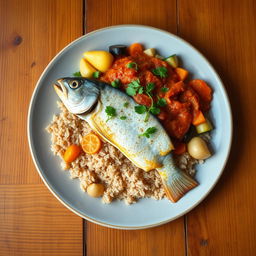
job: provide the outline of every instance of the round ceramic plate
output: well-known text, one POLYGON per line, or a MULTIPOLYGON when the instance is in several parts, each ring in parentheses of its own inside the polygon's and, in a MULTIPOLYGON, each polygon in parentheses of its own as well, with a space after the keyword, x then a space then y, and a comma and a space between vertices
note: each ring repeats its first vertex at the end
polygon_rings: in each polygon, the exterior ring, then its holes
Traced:
POLYGON ((31 100, 28 117, 28 136, 31 153, 39 174, 50 191, 68 208, 81 217, 98 224, 114 228, 127 229, 141 229, 156 226, 171 221, 185 214, 201 202, 212 189, 220 177, 226 163, 230 149, 232 136, 232 119, 229 101, 221 80, 211 65, 198 51, 185 41, 176 36, 164 31, 150 27, 131 25, 124 25, 105 28, 89 33, 74 41, 61 51, 48 65, 38 81, 31 100), (71 180, 68 172, 62 172, 60 165, 60 159, 52 154, 50 147, 50 135, 45 131, 45 127, 51 122, 53 115, 59 112, 56 105, 57 96, 53 89, 52 84, 55 80, 61 77, 70 76, 79 69, 79 61, 84 51, 95 50, 108 50, 109 45, 118 44, 129 45, 134 42, 140 42, 147 48, 155 48, 163 56, 169 56, 176 53, 182 60, 182 66, 189 70, 192 78, 201 78, 208 82, 214 90, 214 95, 210 115, 215 128, 211 133, 212 139, 211 144, 214 155, 203 164, 196 167, 197 171, 196 178, 200 185, 188 193, 176 203, 172 203, 166 199, 157 201, 153 199, 142 199, 132 205, 127 205, 122 201, 115 201, 109 205, 101 203, 101 199, 91 198, 79 188, 79 180, 71 180))

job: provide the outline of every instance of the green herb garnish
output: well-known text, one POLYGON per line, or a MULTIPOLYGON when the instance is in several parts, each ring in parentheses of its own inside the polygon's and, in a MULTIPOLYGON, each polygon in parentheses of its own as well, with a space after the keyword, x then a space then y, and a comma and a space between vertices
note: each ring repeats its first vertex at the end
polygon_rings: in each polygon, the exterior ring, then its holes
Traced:
POLYGON ((161 110, 157 107, 154 106, 150 108, 150 112, 155 115, 158 115, 159 114, 161 110))
POLYGON ((126 102, 122 105, 126 108, 130 105, 128 104, 130 103, 126 102))
POLYGON ((135 106, 134 108, 136 113, 141 114, 143 114, 147 112, 147 107, 143 105, 138 105, 140 106, 135 106))
POLYGON ((138 94, 143 94, 144 90, 144 87, 140 87, 138 91, 138 94))
POLYGON ((120 119, 122 120, 126 120, 128 118, 125 116, 121 116, 120 119))
POLYGON ((160 113, 160 108, 159 110, 159 111, 158 111, 154 105, 154 102, 152 96, 152 91, 154 90, 155 86, 155 84, 153 83, 148 83, 146 87, 146 94, 150 97, 151 101, 151 106, 149 107, 145 117, 144 122, 147 122, 149 118, 149 113, 151 112, 153 114, 157 114, 158 112, 160 113))
POLYGON ((129 68, 133 69, 138 70, 138 66, 137 63, 133 62, 129 62, 126 66, 128 68, 129 68))
POLYGON ((92 76, 94 77, 92 78, 99 78, 101 73, 100 71, 95 71, 97 72, 94 72, 92 76))
POLYGON ((161 88, 161 91, 165 93, 170 89, 166 87, 162 87, 164 88, 161 88))
POLYGON ((105 121, 107 122, 112 118, 116 116, 116 109, 111 106, 107 106, 105 110, 106 114, 108 115, 108 119, 105 121))
POLYGON ((158 67, 152 70, 153 74, 160 77, 160 78, 164 78, 168 76, 168 71, 166 67, 160 66, 162 67, 158 67))
POLYGON ((119 79, 115 79, 115 80, 111 82, 111 86, 115 88, 121 87, 120 86, 121 84, 119 79))
POLYGON ((148 83, 146 87, 146 93, 149 94, 154 90, 155 86, 155 84, 153 83, 148 83))
POLYGON ((139 135, 140 136, 145 136, 146 138, 150 138, 150 135, 154 134, 157 130, 157 128, 155 127, 149 127, 145 132, 139 135))
POLYGON ((78 77, 82 77, 81 73, 79 72, 81 71, 76 71, 78 72, 74 72, 73 75, 73 76, 78 77))
POLYGON ((159 100, 158 98, 157 105, 157 106, 162 107, 166 106, 167 103, 165 99, 164 98, 160 98, 159 100))
POLYGON ((136 80, 135 80, 128 84, 128 87, 126 89, 126 93, 130 96, 135 96, 139 90, 142 86, 140 84, 140 80, 138 79, 136 80))

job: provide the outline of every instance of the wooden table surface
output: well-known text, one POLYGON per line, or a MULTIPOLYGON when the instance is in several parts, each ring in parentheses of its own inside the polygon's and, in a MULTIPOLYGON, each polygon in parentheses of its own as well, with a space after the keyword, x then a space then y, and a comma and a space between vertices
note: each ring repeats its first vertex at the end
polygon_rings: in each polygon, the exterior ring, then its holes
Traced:
POLYGON ((244 255, 256 255, 256 201, 256 170, 255 139, 256 123, 255 119, 256 101, 256 0, 158 0, 72 0, 0 0, 0 188, 0 255, 108 255, 112 256, 127 255, 215 255, 244 255), (46 188, 36 171, 29 152, 26 133, 26 124, 29 101, 37 80, 49 61, 65 46, 73 40, 86 33, 99 28, 117 24, 144 24, 167 30, 185 39, 201 51, 210 61, 219 73, 226 87, 232 106, 234 121, 234 134, 231 154, 223 175, 215 188, 201 204, 185 216, 163 226, 141 231, 127 231, 115 230, 99 226, 86 221, 77 216, 64 207, 46 188))

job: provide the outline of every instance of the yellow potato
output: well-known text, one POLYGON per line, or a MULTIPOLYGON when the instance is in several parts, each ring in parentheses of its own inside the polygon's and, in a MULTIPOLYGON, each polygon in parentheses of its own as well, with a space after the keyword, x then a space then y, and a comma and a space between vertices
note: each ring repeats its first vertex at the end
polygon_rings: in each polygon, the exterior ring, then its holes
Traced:
POLYGON ((88 78, 92 77, 93 73, 96 72, 96 69, 89 64, 83 57, 80 61, 80 72, 82 76, 88 78))
POLYGON ((109 52, 103 51, 87 51, 89 52, 85 52, 83 55, 85 58, 93 67, 102 72, 106 72, 111 66, 114 58, 113 57, 109 52))
POLYGON ((94 183, 90 184, 87 188, 87 192, 89 196, 94 197, 99 197, 103 195, 104 191, 104 186, 101 184, 94 183))
POLYGON ((194 158, 199 160, 203 160, 208 158, 212 155, 211 154, 208 148, 206 143, 202 138, 198 137, 193 137, 189 142, 187 146, 188 149, 188 153, 194 158))

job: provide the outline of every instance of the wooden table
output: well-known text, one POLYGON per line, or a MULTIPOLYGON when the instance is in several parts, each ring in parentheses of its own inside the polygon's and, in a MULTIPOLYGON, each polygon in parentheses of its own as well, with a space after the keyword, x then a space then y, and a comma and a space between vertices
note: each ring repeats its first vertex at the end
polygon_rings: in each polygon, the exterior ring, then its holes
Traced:
POLYGON ((188 0, 86 0, 0 0, 0 143, 1 147, 0 158, 0 255, 108 255, 112 256, 127 255, 218 255, 256 255, 256 201, 256 170, 255 139, 256 123, 255 119, 256 103, 256 0, 198 0, 194 1, 188 0), (207 57, 219 73, 223 80, 231 101, 234 119, 234 135, 231 155, 222 177, 207 199, 187 215, 160 227, 139 231, 124 231, 105 228, 85 221, 68 210, 55 199, 42 182, 37 173, 31 159, 27 143, 26 128, 27 113, 29 101, 36 82, 49 61, 66 45, 83 34, 99 28, 117 24, 144 24, 167 30, 189 41, 207 57))

